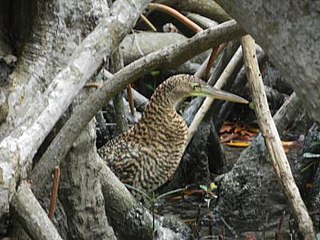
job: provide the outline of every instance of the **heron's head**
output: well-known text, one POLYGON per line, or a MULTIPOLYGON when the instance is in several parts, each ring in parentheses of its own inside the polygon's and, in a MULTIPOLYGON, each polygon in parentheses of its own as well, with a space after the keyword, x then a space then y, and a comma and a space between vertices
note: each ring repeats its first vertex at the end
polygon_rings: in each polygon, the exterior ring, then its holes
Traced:
POLYGON ((176 107, 188 97, 193 96, 197 96, 210 97, 223 100, 241 103, 248 103, 247 100, 234 94, 214 88, 195 76, 183 74, 179 74, 181 75, 176 75, 171 77, 164 82, 159 86, 159 92, 163 92, 163 100, 168 100, 172 106, 176 108, 176 107))

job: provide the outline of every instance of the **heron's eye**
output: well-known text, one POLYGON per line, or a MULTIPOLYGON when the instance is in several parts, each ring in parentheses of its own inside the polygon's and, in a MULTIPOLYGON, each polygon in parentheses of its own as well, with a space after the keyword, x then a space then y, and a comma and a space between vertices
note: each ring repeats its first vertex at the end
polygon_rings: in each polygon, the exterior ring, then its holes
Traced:
POLYGON ((193 91, 199 91, 201 88, 200 84, 196 83, 193 85, 193 91))

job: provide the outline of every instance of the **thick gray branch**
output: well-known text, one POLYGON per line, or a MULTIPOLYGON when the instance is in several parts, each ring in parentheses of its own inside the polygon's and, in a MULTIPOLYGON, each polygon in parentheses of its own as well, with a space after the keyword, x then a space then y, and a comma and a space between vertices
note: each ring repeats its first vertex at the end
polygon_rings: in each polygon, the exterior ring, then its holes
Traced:
MULTIPOLYGON (((0 206, 0 217, 5 213, 12 194, 15 190, 15 181, 21 176, 26 177, 26 173, 31 164, 31 160, 39 147, 49 132, 62 114, 87 81, 96 71, 102 62, 104 57, 109 56, 114 48, 120 43, 125 36, 131 29, 145 6, 150 1, 146 0, 118 0, 112 6, 109 17, 101 19, 100 23, 91 34, 90 33, 76 49, 66 67, 54 78, 44 94, 43 97, 47 103, 46 107, 35 118, 31 126, 20 125, 22 131, 16 135, 12 136, 8 136, 0 142, 0 172, 3 172, 0 181, 2 184, 0 190, 5 192, 3 196, 8 196, 8 199, 2 200, 0 206)), ((37 109, 37 102, 32 106, 30 106, 30 111, 37 109)))
POLYGON ((151 54, 127 66, 117 73, 105 83, 103 87, 90 96, 82 105, 76 108, 74 113, 57 136, 32 172, 32 176, 34 189, 41 189, 44 181, 50 174, 54 166, 59 165, 60 161, 65 157, 72 144, 84 127, 95 115, 101 107, 128 84, 132 82, 140 76, 159 66, 167 64, 178 65, 203 51, 213 47, 217 47, 222 43, 243 35, 244 31, 239 28, 235 21, 231 20, 218 26, 199 33, 194 37, 187 41, 178 45, 174 45, 151 54), (79 113, 83 116, 80 118, 76 117, 79 113))
POLYGON ((106 212, 118 234, 121 239, 142 239, 161 239, 165 240, 170 239, 186 239, 186 237, 190 235, 189 229, 182 223, 176 220, 164 219, 160 218, 156 215, 152 216, 143 206, 143 205, 135 200, 125 187, 104 162, 99 157, 101 165, 99 176, 101 181, 102 190, 106 204, 105 205, 106 212))
MULTIPOLYGON (((115 113, 115 118, 117 125, 117 132, 120 133, 126 131, 128 128, 128 124, 125 112, 125 109, 123 101, 122 92, 118 92, 113 98, 113 105, 115 113)), ((116 72, 123 68, 124 64, 122 55, 119 49, 119 48, 115 50, 111 56, 111 69, 114 74, 116 72)))
POLYGON ((187 38, 181 34, 177 33, 147 32, 139 32, 127 35, 121 43, 119 48, 123 56, 124 63, 125 65, 129 64, 138 59, 148 54, 167 46, 185 41, 187 38))
POLYGON ((95 125, 92 120, 77 139, 66 157, 66 161, 61 164, 61 183, 59 189, 59 198, 65 210, 67 216, 68 222, 69 239, 75 239, 79 240, 84 239, 107 239, 112 240, 116 239, 112 229, 109 225, 105 214, 103 196, 101 190, 101 185, 99 179, 99 164, 97 160, 97 155, 95 145, 95 125))
POLYGON ((58 240, 62 239, 52 223, 43 209, 37 200, 28 186, 27 182, 22 182, 19 187, 17 191, 13 196, 11 204, 13 212, 15 216, 24 228, 33 239, 38 240, 58 240))
POLYGON ((105 206, 106 212, 110 218, 112 225, 116 227, 117 230, 120 235, 121 239, 153 239, 152 217, 141 204, 137 203, 133 197, 124 186, 102 160, 100 160, 101 168, 99 175, 101 180, 102 190, 104 196, 105 202, 105 206))
POLYGON ((290 95, 290 96, 283 104, 273 117, 275 123, 278 131, 280 133, 284 132, 287 125, 293 121, 296 116, 296 114, 303 106, 302 102, 300 101, 295 92, 290 95))

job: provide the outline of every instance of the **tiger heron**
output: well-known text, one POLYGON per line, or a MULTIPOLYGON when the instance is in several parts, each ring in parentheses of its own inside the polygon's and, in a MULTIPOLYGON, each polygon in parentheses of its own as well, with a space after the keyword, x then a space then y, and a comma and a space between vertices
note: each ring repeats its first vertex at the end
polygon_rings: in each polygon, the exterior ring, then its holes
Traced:
POLYGON ((225 92, 214 88, 198 78, 191 75, 180 74, 171 77, 158 86, 151 98, 140 120, 130 129, 111 140, 98 150, 98 152, 102 159, 107 162, 112 171, 117 175, 122 182, 132 186, 146 193, 150 193, 165 183, 175 172, 181 159, 187 143, 188 132, 188 128, 183 118, 176 111, 178 107, 187 97, 194 96, 207 96, 219 99, 242 103, 248 103, 245 99, 230 93, 225 92))

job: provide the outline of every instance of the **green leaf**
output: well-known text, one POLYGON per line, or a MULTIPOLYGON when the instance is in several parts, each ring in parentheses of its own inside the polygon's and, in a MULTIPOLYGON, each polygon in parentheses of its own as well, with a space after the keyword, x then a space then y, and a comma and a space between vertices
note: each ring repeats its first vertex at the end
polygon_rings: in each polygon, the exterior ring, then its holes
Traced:
POLYGON ((249 108, 253 110, 255 109, 255 106, 253 102, 250 102, 249 104, 249 108))
POLYGON ((208 187, 205 185, 199 185, 200 188, 205 191, 208 191, 208 187))

